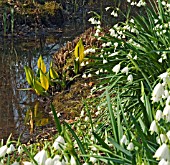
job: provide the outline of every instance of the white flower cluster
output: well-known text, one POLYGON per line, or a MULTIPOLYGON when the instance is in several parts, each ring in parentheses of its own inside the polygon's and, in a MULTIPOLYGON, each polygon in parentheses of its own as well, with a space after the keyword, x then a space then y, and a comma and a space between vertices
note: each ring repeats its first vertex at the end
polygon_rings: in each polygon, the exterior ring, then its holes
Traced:
MULTIPOLYGON (((107 71, 107 69, 103 70, 103 68, 100 69, 99 67, 99 70, 96 71, 95 74, 98 75, 101 73, 106 73, 107 71)), ((109 63, 108 62, 108 61, 104 59, 103 60, 103 64, 109 63)))
POLYGON ((103 42, 102 47, 110 47, 112 44, 112 42, 106 42, 108 43, 104 43, 103 42))
POLYGON ((92 48, 88 48, 90 49, 86 49, 84 52, 85 55, 92 53, 95 53, 96 49, 92 48))
POLYGON ((82 78, 88 78, 92 77, 92 74, 91 73, 87 74, 85 72, 82 76, 82 78))
POLYGON ((127 146, 127 150, 132 151, 134 150, 134 146, 133 142, 129 142, 126 136, 127 135, 123 135, 120 141, 120 144, 123 145, 123 144, 127 146))
POLYGON ((99 24, 96 28, 96 30, 94 36, 98 37, 100 32, 101 32, 101 26, 99 24))
POLYGON ((157 102, 158 102, 162 99, 167 99, 166 104, 166 105, 169 104, 170 100, 169 93, 168 94, 166 89, 170 88, 169 87, 168 85, 170 82, 170 77, 168 72, 164 72, 166 73, 162 73, 160 76, 159 74, 159 78, 163 81, 162 83, 158 83, 154 88, 153 93, 152 91, 152 96, 151 100, 154 102, 152 103, 157 102))
POLYGON ((156 36, 160 36, 168 32, 169 32, 170 26, 170 22, 164 23, 159 23, 159 18, 154 20, 155 24, 155 25, 153 29, 156 33, 158 35, 156 36))
POLYGON ((161 63, 164 61, 162 60, 167 60, 167 53, 165 52, 163 52, 160 59, 157 61, 161 63))
POLYGON ((121 39, 123 38, 124 40, 125 36, 124 33, 125 31, 126 30, 121 27, 117 25, 119 24, 116 24, 113 26, 114 27, 109 30, 111 36, 116 38, 121 39))
MULTIPOLYGON (((43 149, 37 153, 34 157, 34 159, 37 163, 39 165, 64 165, 68 164, 73 165, 77 165, 76 160, 73 155, 70 155, 70 158, 56 154, 52 159, 50 156, 49 158, 46 150, 43 149)), ((17 151, 17 155, 21 155, 24 151, 23 146, 19 146, 17 150, 13 144, 8 145, 4 145, 1 147, 0 148, 0 163, 1 165, 5 165, 4 162, 5 157, 6 159, 6 154, 11 154, 15 152, 16 153, 17 151)), ((57 150, 60 151, 62 152, 60 153, 64 153, 64 151, 66 148, 66 144, 67 144, 62 136, 60 136, 54 141, 52 149, 54 150, 53 152, 57 150)), ((22 164, 25 165, 34 165, 34 163, 29 161, 23 161, 22 164)), ((12 163, 10 164, 12 165, 20 165, 21 162, 14 161, 16 162, 12 163)))
POLYGON ((165 1, 160 2, 162 3, 162 5, 167 13, 164 14, 169 14, 170 10, 170 3, 165 1))
POLYGON ((131 0, 127 0, 128 4, 129 2, 131 6, 135 6, 139 7, 146 6, 146 4, 145 0, 141 0, 138 2, 133 1, 131 0))
POLYGON ((169 128, 168 131, 164 126, 163 129, 164 130, 162 133, 162 125, 161 127, 162 122, 160 122, 161 120, 165 122, 165 124, 168 122, 170 122, 170 97, 169 92, 170 86, 170 77, 168 72, 166 72, 159 75, 159 77, 162 81, 162 83, 159 82, 154 88, 152 94, 152 98, 153 103, 157 102, 161 102, 160 101, 165 104, 163 110, 158 109, 155 116, 155 120, 153 120, 150 126, 150 130, 152 134, 153 133, 155 132, 157 135, 157 139, 156 137, 157 142, 160 146, 159 147, 156 151, 153 157, 159 160, 159 164, 162 165, 166 164, 170 164, 170 148, 169 144, 170 140, 170 132, 169 128))
MULTIPOLYGON (((117 24, 114 25, 113 28, 112 28, 108 31, 110 32, 110 36, 114 37, 118 39, 125 39, 126 37, 125 32, 127 31, 131 33, 133 33, 137 35, 139 34, 139 32, 135 24, 134 23, 134 19, 130 19, 130 24, 128 23, 124 24, 124 26, 120 26, 117 24)), ((136 43, 135 43, 131 38, 128 42, 134 45, 135 46, 141 47, 140 46, 140 45, 136 43)))
POLYGON ((94 17, 90 18, 88 21, 92 23, 90 24, 99 25, 102 23, 98 20, 97 21, 94 17))
MULTIPOLYGON (((7 153, 8 155, 14 153, 14 152, 18 152, 19 155, 23 153, 23 149, 20 145, 17 150, 16 147, 12 144, 8 145, 10 146, 5 145, 1 146, 0 149, 0 156, 1 160, 0 164, 4 165, 2 164, 4 164, 3 161, 3 157, 4 159, 7 153)), ((19 165, 19 162, 15 161, 15 162, 10 165, 19 165)))
POLYGON ((114 10, 113 10, 111 14, 112 15, 115 17, 118 17, 118 12, 114 10))
MULTIPOLYGON (((133 83, 133 75, 132 74, 128 75, 129 69, 127 65, 126 67, 124 67, 121 71, 121 73, 125 73, 127 76, 128 74, 127 81, 131 83, 132 81, 133 83)), ((112 70, 115 74, 119 74, 118 73, 120 70, 121 66, 120 62, 119 64, 115 65, 112 70)))

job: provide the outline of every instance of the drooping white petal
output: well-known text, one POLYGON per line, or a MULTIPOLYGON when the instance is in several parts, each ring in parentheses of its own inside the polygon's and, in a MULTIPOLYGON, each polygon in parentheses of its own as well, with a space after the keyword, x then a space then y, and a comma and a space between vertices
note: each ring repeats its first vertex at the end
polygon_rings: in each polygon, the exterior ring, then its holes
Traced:
POLYGON ((15 161, 15 162, 10 165, 20 165, 19 162, 15 161))
POLYGON ((52 158, 48 158, 45 162, 45 165, 54 165, 54 162, 52 158))
POLYGON ((25 164, 23 165, 33 165, 33 163, 26 161, 21 163, 25 164))
POLYGON ((164 93, 164 88, 162 84, 160 83, 158 83, 154 88, 153 93, 152 91, 152 96, 151 100, 154 102, 157 102, 161 100, 162 96, 164 93))
POLYGON ((21 154, 22 154, 24 150, 23 150, 22 146, 19 146, 18 149, 18 153, 21 154))
POLYGON ((132 82, 133 80, 133 76, 134 75, 130 74, 127 79, 128 82, 132 82))
POLYGON ((13 144, 11 144, 7 150, 7 154, 9 154, 16 150, 13 144))
POLYGON ((164 143, 168 140, 167 139, 166 135, 162 134, 160 134, 160 138, 162 143, 164 143))
POLYGON ((127 66, 125 67, 121 70, 121 73, 126 73, 124 74, 128 75, 128 72, 129 70, 127 66))
POLYGON ((93 163, 96 163, 97 159, 94 157, 90 157, 90 161, 93 163))
POLYGON ((74 157, 71 155, 70 165, 76 165, 76 161, 74 157))
POLYGON ((155 132, 158 133, 158 128, 155 120, 153 121, 152 122, 150 126, 150 129, 148 129, 152 132, 151 133, 155 132))
POLYGON ((120 141, 121 144, 123 144, 127 145, 128 141, 126 135, 123 135, 120 141))
POLYGON ((169 140, 170 140, 170 129, 166 134, 169 140))
POLYGON ((170 105, 166 105, 163 111, 163 115, 164 115, 167 122, 170 122, 170 105))
POLYGON ((127 147, 127 150, 132 151, 134 150, 134 144, 131 142, 130 142, 127 147))
POLYGON ((65 142, 64 138, 61 136, 59 136, 55 141, 53 144, 53 146, 57 151, 57 149, 61 149, 60 145, 61 146, 64 146, 65 142))
POLYGON ((0 157, 6 156, 5 155, 6 153, 8 148, 5 144, 4 147, 3 145, 0 149, 0 157))
POLYGON ((170 161, 170 150, 168 145, 164 143, 156 150, 156 151, 153 157, 159 160, 162 159, 166 159, 164 160, 170 161))
POLYGON ((112 70, 114 72, 117 74, 120 70, 120 63, 116 65, 115 65, 112 70))
POLYGON ((170 165, 170 162, 165 160, 166 159, 161 159, 159 163, 157 164, 160 165, 170 165))
POLYGON ((156 115, 155 117, 157 121, 160 121, 161 118, 163 118, 163 114, 161 110, 157 110, 156 115))
POLYGON ((45 165, 45 161, 47 160, 47 155, 45 150, 41 150, 41 151, 37 153, 34 157, 34 158, 37 162, 37 163, 41 165, 45 165))

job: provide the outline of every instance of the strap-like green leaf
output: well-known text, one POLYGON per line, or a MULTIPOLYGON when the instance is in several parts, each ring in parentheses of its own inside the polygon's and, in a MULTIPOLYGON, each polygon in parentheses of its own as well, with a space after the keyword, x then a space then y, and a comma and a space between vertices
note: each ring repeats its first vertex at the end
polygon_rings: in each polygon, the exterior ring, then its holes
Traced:
POLYGON ((34 79, 34 84, 33 85, 34 89, 38 95, 42 95, 44 92, 44 90, 39 81, 35 80, 34 79))
MULTIPOLYGON (((75 139, 76 140, 82 154, 85 155, 86 155, 86 152, 83 145, 80 140, 77 136, 76 134, 69 125, 69 123, 68 125, 65 121, 65 124, 75 139)), ((85 160, 88 158, 84 157, 84 161, 85 160)))
POLYGON ((40 73, 40 81, 43 88, 47 91, 49 87, 49 81, 47 77, 45 77, 47 76, 43 74, 41 70, 40 73))
POLYGON ((57 72, 51 67, 50 68, 50 76, 52 79, 56 79, 60 77, 59 76, 57 72))
POLYGON ((33 86, 33 82, 34 76, 33 71, 31 70, 32 69, 27 66, 24 67, 24 68, 26 75, 26 79, 29 85, 32 86, 33 86))
POLYGON ((59 134, 61 134, 62 130, 60 122, 58 116, 57 118, 57 114, 53 105, 54 104, 51 104, 51 108, 54 118, 56 125, 56 126, 58 130, 59 134))

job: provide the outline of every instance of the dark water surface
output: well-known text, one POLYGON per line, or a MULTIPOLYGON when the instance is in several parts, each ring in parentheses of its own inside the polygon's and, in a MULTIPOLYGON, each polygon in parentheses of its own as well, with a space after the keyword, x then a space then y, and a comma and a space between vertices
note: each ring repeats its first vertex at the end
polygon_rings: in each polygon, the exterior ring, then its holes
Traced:
MULTIPOLYGON (((38 36, 30 35, 26 38, 21 37, 12 39, 0 39, 0 139, 6 139, 12 133, 13 137, 17 137, 22 134, 21 140, 26 141, 37 134, 45 132, 47 127, 48 129, 53 124, 48 121, 52 121, 48 115, 49 109, 48 105, 44 107, 39 100, 36 95, 29 91, 18 90, 29 87, 25 79, 24 67, 25 65, 29 66, 35 70, 37 69, 37 61, 41 53, 45 62, 48 67, 52 58, 52 55, 68 41, 70 41, 83 32, 89 27, 88 21, 87 21, 90 16, 86 13, 90 10, 95 10, 102 15, 102 19, 106 21, 103 22, 107 23, 110 18, 107 14, 103 14, 105 7, 109 6, 114 1, 110 0, 102 0, 97 6, 91 9, 91 5, 88 9, 80 9, 81 18, 77 18, 64 24, 64 25, 61 29, 62 33, 57 33, 58 29, 53 29, 53 32, 49 33, 48 35, 43 34, 38 36)), ((112 25, 112 21, 109 21, 110 22, 112 25)))
POLYGON ((66 41, 70 41, 76 36, 83 32, 87 27, 86 23, 81 23, 81 25, 79 21, 73 21, 66 23, 62 29, 63 33, 49 33, 48 36, 40 35, 42 36, 34 36, 26 38, 1 39, 0 44, 0 139, 5 139, 12 133, 13 137, 17 137, 22 134, 21 139, 25 140, 30 138, 30 137, 36 129, 35 126, 40 128, 42 130, 52 124, 48 121, 52 121, 48 115, 46 108, 42 107, 41 102, 37 101, 37 96, 33 93, 29 91, 19 90, 28 87, 27 83, 25 79, 24 66, 26 65, 32 67, 35 71, 37 68, 37 59, 41 53, 48 69, 53 53, 66 43, 66 41))

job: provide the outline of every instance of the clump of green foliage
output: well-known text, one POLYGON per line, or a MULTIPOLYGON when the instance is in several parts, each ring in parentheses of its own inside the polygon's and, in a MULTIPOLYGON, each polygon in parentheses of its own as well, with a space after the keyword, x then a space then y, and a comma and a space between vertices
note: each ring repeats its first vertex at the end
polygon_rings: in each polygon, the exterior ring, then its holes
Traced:
MULTIPOLYGON (((37 65, 38 69, 36 75, 30 67, 26 66, 24 67, 26 75, 26 79, 31 88, 31 89, 35 90, 36 94, 44 96, 47 96, 51 93, 49 92, 54 92, 53 90, 57 91, 58 90, 67 88, 67 82, 70 81, 71 81, 77 76, 73 77, 67 77, 65 72, 59 73, 54 68, 52 63, 51 61, 50 67, 48 72, 47 73, 47 69, 43 59, 41 55, 40 56, 37 63, 37 65), (52 91, 50 91, 49 87, 51 87, 52 91), (55 88, 57 89, 52 89, 55 88)), ((81 38, 80 40, 75 47, 74 56, 74 68, 72 72, 76 73, 75 74, 76 76, 79 72, 80 64, 83 62, 84 58, 84 48, 81 38)))

